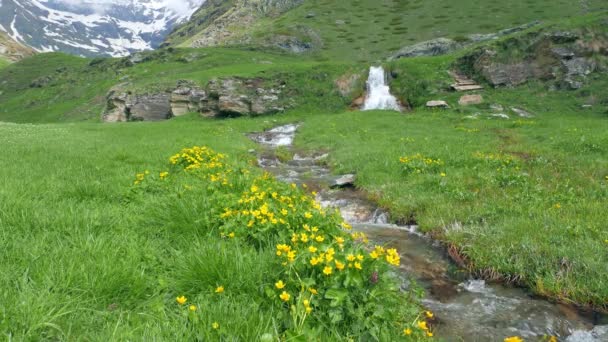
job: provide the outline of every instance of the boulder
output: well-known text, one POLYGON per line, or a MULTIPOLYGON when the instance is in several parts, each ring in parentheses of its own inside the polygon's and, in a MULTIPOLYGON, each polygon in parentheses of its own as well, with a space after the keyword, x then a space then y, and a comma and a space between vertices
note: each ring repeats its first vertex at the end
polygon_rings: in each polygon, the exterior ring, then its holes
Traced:
POLYGON ((476 94, 473 94, 469 95, 465 95, 460 98, 458 103, 462 106, 475 105, 483 103, 483 99, 482 95, 476 94))
POLYGON ((426 102, 426 106, 428 108, 443 108, 445 109, 450 108, 447 102, 442 100, 434 100, 426 102))
POLYGON ((330 181, 330 188, 340 188, 354 186, 355 184, 356 179, 356 175, 352 174, 347 174, 338 177, 330 181))

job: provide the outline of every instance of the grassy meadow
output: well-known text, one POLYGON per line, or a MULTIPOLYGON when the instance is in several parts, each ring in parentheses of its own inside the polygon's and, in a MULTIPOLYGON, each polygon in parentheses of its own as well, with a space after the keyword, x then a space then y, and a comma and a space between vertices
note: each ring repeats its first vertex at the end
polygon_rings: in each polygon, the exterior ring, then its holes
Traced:
MULTIPOLYGON (((252 166, 256 159, 247 151, 255 146, 244 134, 276 125, 267 118, 217 121, 190 116, 167 122, 115 125, 85 124, 0 124, 1 141, 7 147, 0 155, 3 167, 0 173, 0 239, 2 243, 0 273, 0 333, 10 340, 201 340, 275 340, 279 337, 337 340, 353 337, 397 340, 404 337, 402 330, 424 320, 415 299, 399 290, 399 282, 390 274, 390 263, 399 263, 390 250, 380 250, 381 259, 375 260, 363 246, 360 236, 347 234, 341 227, 341 219, 323 211, 299 189, 266 178, 252 166), (225 155, 210 152, 199 169, 191 167, 181 148, 207 145, 225 155), (171 164, 169 158, 177 153, 182 159, 171 164), (379 282, 368 281, 373 274, 379 274, 379 282), (251 202, 240 202, 252 196, 251 202)), ((418 328, 410 338, 423 339, 425 332, 418 328)))
MULTIPOLYGON (((336 174, 357 173, 357 186, 390 212, 394 223, 417 223, 421 230, 449 246, 453 257, 481 277, 529 287, 537 295, 606 311, 608 299, 608 117, 605 73, 593 73, 583 88, 575 91, 551 91, 548 84, 532 82, 516 88, 483 90, 484 104, 467 107, 456 106, 461 94, 448 91, 451 80, 447 72, 460 55, 409 59, 383 63, 390 75, 391 91, 414 108, 410 113, 348 111, 353 100, 362 94, 369 64, 406 44, 444 35, 457 39, 468 33, 490 32, 535 20, 574 16, 582 10, 580 1, 490 1, 482 7, 475 1, 354 1, 351 6, 341 2, 313 0, 279 17, 256 23, 257 39, 273 30, 289 33, 295 23, 302 20, 322 34, 325 44, 320 53, 301 56, 257 48, 163 49, 142 54, 144 60, 134 64, 127 59, 87 59, 55 53, 37 55, 0 69, 0 252, 0 340, 245 340, 427 340, 426 315, 414 293, 401 291, 392 271, 398 262, 394 251, 365 245, 363 237, 348 233, 341 219, 319 208, 307 192, 264 176, 250 150, 258 148, 246 135, 287 123, 301 123, 294 147, 300 151, 329 151, 329 163, 336 174), (293 108, 282 114, 255 118, 205 119, 194 113, 164 122, 100 124, 108 90, 120 83, 136 93, 169 91, 182 78, 202 85, 216 77, 252 77, 284 81, 293 108), (452 110, 426 110, 423 105, 430 99, 446 99, 452 110), (338 91, 337 80, 356 78, 347 95, 338 91), (518 117, 510 108, 521 107, 535 115, 529 118, 518 117), (493 103, 504 107, 500 112, 490 108, 493 103), (509 119, 492 116, 507 112, 509 119)), ((593 11, 606 6, 604 0, 583 2, 593 11)), ((604 22, 602 15, 595 15, 594 25, 604 22)), ((571 25, 586 25, 589 16, 571 25)))
POLYGON ((315 116, 306 120, 296 144, 304 148, 329 150, 332 157, 332 167, 339 173, 357 172, 357 185, 391 212, 396 222, 417 222, 422 230, 456 247, 472 271, 491 279, 505 280, 532 288, 536 293, 564 301, 604 308, 608 300, 606 269, 608 244, 608 231, 606 227, 608 188, 608 160, 606 156, 608 117, 603 111, 581 110, 574 95, 552 94, 532 85, 524 89, 488 93, 489 103, 499 103, 505 106, 524 97, 528 100, 520 102, 537 114, 534 118, 520 118, 513 114, 509 120, 493 117, 488 105, 456 111, 416 111, 411 114, 379 112, 351 112, 327 117, 315 116))

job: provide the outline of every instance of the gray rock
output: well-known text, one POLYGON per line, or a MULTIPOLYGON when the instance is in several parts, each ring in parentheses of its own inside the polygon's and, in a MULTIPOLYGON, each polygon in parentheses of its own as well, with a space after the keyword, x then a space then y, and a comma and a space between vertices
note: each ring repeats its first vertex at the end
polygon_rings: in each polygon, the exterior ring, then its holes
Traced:
POLYGON ((508 64, 500 63, 494 63, 487 65, 481 66, 481 73, 488 82, 494 87, 503 86, 516 86, 524 83, 531 79, 535 78, 538 73, 536 63, 531 63, 521 62, 519 63, 508 64))
POLYGON ((515 107, 511 107, 511 110, 516 114, 521 117, 526 118, 530 118, 534 117, 534 115, 523 109, 515 107))
POLYGON ((447 54, 456 50, 462 47, 463 45, 451 39, 445 38, 438 38, 432 40, 423 42, 410 46, 405 47, 400 50, 391 57, 391 59, 395 59, 412 57, 427 56, 435 56, 447 54))
POLYGON ((330 182, 330 188, 341 188, 345 187, 354 186, 356 179, 356 175, 352 174, 346 174, 348 175, 343 175, 338 177, 334 179, 330 182))
POLYGON ((501 112, 505 109, 504 108, 502 105, 498 104, 492 104, 491 106, 490 104, 490 109, 494 110, 493 111, 501 112))
POLYGON ((493 118, 506 119, 510 119, 510 118, 507 114, 501 113, 497 113, 495 114, 491 114, 490 117, 493 118))
POLYGON ((554 55, 561 59, 570 59, 574 57, 575 56, 575 52, 569 48, 567 47, 559 46, 551 49, 554 55))
POLYGON ((292 53, 299 54, 304 53, 310 51, 314 48, 313 44, 309 42, 305 42, 296 37, 290 36, 274 36, 275 45, 281 49, 288 51, 292 53))
POLYGON ((579 38, 578 34, 572 32, 566 31, 555 31, 557 32, 552 32, 547 34, 547 35, 553 43, 560 44, 570 43, 575 42, 579 38))
POLYGON ((135 103, 130 109, 128 113, 128 121, 155 121, 166 120, 172 117, 170 102, 170 95, 165 93, 155 94, 137 96, 135 103))
POLYGON ((426 106, 428 108, 443 108, 445 109, 450 108, 447 102, 442 100, 434 100, 426 102, 426 106))
POLYGON ((308 14, 307 12, 306 18, 310 18, 308 19, 316 17, 316 14, 313 12, 309 12, 308 14))
POLYGON ((574 59, 563 60, 562 63, 566 68, 568 76, 586 76, 593 72, 596 68, 596 64, 593 60, 586 58, 572 58, 574 59))

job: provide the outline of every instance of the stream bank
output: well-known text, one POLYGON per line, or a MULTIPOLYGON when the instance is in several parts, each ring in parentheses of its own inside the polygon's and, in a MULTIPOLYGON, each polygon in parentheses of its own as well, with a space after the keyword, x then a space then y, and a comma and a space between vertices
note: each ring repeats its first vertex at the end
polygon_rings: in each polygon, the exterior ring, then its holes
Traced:
POLYGON ((421 303, 435 313, 439 323, 434 334, 448 341, 501 341, 508 336, 519 336, 527 340, 539 340, 548 336, 556 336, 560 341, 579 342, 608 341, 608 322, 605 317, 593 313, 585 314, 569 306, 551 303, 531 296, 523 290, 496 284, 489 284, 482 280, 473 278, 464 270, 459 268, 450 260, 441 244, 418 232, 415 226, 401 226, 390 224, 390 215, 371 202, 349 182, 336 185, 337 179, 324 164, 328 154, 316 154, 305 156, 295 153, 291 159, 283 162, 275 153, 278 148, 291 150, 299 124, 289 124, 265 132, 252 134, 251 138, 266 149, 258 155, 258 165, 281 180, 290 183, 305 184, 311 189, 317 190, 317 199, 323 206, 339 210, 344 219, 359 231, 365 232, 372 242, 397 248, 401 256, 401 274, 404 280, 402 288, 407 291, 412 281, 425 289, 425 296, 421 303))

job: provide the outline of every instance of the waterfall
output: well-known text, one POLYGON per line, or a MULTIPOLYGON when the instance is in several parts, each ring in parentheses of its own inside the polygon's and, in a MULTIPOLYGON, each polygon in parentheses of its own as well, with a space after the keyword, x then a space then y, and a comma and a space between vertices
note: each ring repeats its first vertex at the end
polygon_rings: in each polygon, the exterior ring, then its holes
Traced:
POLYGON ((363 108, 363 110, 392 110, 401 111, 401 108, 396 98, 390 92, 390 88, 386 83, 386 79, 384 69, 381 67, 372 67, 371 66, 367 83, 367 94, 363 108))

